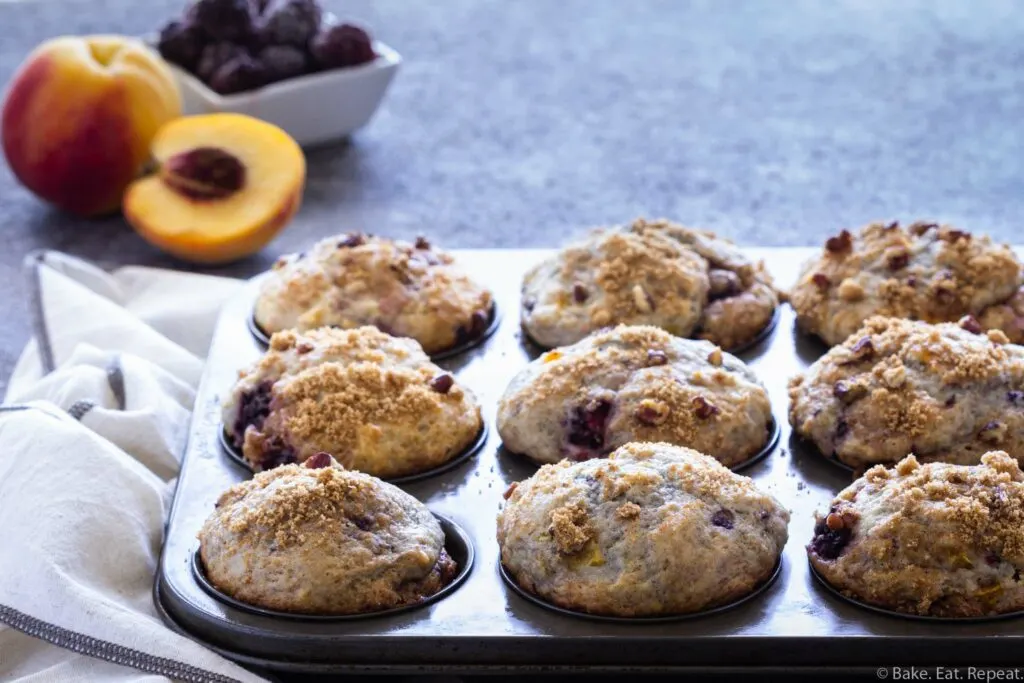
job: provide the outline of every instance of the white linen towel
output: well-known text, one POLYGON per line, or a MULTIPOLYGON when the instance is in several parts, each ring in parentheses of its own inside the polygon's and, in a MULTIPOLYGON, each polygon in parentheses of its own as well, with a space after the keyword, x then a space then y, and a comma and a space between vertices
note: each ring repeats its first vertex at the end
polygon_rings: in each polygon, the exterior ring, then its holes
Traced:
POLYGON ((162 625, 152 602, 152 587, 162 542, 163 528, 187 435, 190 413, 216 317, 224 301, 240 289, 236 280, 133 267, 109 273, 56 251, 32 255, 25 266, 34 285, 33 310, 35 337, 19 359, 0 413, 0 681, 184 681, 265 681, 162 625))

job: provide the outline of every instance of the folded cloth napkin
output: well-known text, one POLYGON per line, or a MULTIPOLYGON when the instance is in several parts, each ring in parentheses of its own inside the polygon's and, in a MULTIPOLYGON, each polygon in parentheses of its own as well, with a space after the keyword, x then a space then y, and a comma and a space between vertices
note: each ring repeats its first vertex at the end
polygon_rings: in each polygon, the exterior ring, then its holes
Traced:
POLYGON ((163 529, 188 431, 191 408, 218 310, 241 286, 236 280, 132 267, 108 273, 64 254, 46 252, 30 256, 25 269, 32 282, 34 338, 17 362, 0 415, 0 681, 259 681, 264 680, 164 626, 152 604, 152 587, 161 549, 163 529))

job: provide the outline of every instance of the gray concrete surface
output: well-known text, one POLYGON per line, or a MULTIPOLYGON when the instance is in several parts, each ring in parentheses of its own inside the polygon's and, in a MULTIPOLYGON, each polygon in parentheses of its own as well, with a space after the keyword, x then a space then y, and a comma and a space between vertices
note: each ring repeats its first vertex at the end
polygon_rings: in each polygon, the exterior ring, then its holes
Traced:
MULTIPOLYGON (((1019 243, 1024 152, 1024 6, 1012 0, 706 0, 346 0, 328 4, 340 15, 362 19, 407 59, 378 117, 348 144, 309 153, 309 180, 303 208, 293 225, 259 256, 216 272, 245 275, 264 269, 273 257, 329 233, 357 227, 397 237, 425 233, 449 247, 553 246, 584 225, 627 219, 640 214, 665 215, 717 230, 749 245, 817 244, 827 232, 875 218, 937 217, 1019 243)), ((53 247, 111 264, 132 263, 182 267, 145 245, 118 218, 83 222, 47 209, 19 187, 0 163, 0 377, 5 378, 28 333, 20 261, 32 249, 53 247)), ((151 31, 182 6, 179 0, 25 0, 0 4, 0 83, 6 82, 25 54, 41 40, 60 33, 151 31)))

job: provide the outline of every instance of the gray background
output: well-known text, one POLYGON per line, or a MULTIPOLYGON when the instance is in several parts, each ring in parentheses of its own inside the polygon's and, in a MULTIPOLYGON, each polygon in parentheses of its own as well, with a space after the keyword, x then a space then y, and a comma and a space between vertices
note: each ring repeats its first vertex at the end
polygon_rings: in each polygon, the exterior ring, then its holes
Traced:
MULTIPOLYGON (((722 232, 747 245, 807 245, 819 243, 826 233, 877 218, 935 217, 1019 243, 1017 222, 1024 200, 1021 189, 1024 64, 1024 7, 1011 0, 712 1, 652 0, 349 0, 326 4, 339 15, 361 19, 407 60, 375 121, 348 144, 311 151, 305 203, 294 223, 259 256, 214 272, 243 275, 260 271, 278 254, 307 244, 320 235, 356 228, 404 238, 423 232, 445 247, 554 246, 585 225, 621 221, 641 214, 664 215, 722 232)), ((46 208, 17 186, 6 167, 0 163, 0 321, 0 378, 5 379, 29 331, 20 261, 33 248, 57 248, 108 264, 129 263, 184 267, 147 246, 117 218, 82 222, 46 208)), ((47 37, 63 33, 112 32, 139 34, 154 30, 183 6, 182 0, 0 0, 0 82, 6 82, 28 50, 47 37)))

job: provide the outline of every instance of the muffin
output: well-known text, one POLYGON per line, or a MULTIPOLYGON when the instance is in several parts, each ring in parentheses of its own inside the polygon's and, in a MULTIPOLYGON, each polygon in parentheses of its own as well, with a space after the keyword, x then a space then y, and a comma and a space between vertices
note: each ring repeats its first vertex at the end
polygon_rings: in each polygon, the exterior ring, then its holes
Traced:
POLYGON ((263 282, 255 306, 254 321, 268 334, 291 328, 305 330, 326 326, 348 329, 371 325, 391 335, 415 339, 427 353, 434 354, 483 335, 493 312, 492 293, 468 277, 454 262, 450 254, 435 248, 423 237, 414 244, 356 233, 323 239, 306 253, 280 259, 263 282))
POLYGON ((302 332, 290 330, 273 334, 268 351, 250 369, 243 371, 223 406, 223 422, 226 434, 256 471, 303 460, 320 451, 330 452, 343 466, 385 478, 405 476, 437 467, 463 452, 476 438, 482 427, 480 409, 473 394, 458 383, 453 376, 432 363, 413 339, 392 337, 370 326, 351 330, 324 328, 302 332))
POLYGON ((750 263, 733 245, 706 232, 695 231, 666 221, 638 220, 629 225, 596 230, 527 271, 523 284, 521 322, 527 334, 538 344, 548 348, 575 343, 592 332, 616 324, 653 325, 681 337, 698 336, 729 349, 754 340, 770 323, 778 303, 771 281, 761 265, 750 263))
POLYGON ((733 473, 711 458, 690 449, 659 443, 627 443, 605 459, 546 465, 530 478, 510 486, 505 495, 507 501, 496 522, 502 565, 521 588, 559 607, 600 615, 627 617, 648 617, 698 612, 733 602, 751 593, 772 575, 787 539, 789 514, 774 498, 759 491, 750 479, 733 473))
POLYGON ((458 571, 457 565, 444 549, 445 537, 439 523, 424 505, 404 491, 366 474, 343 469, 326 454, 319 454, 301 465, 291 464, 257 475, 251 480, 235 485, 218 498, 214 513, 207 519, 199 533, 201 562, 208 580, 222 592, 238 600, 262 608, 305 614, 348 615, 391 609, 424 601, 450 583, 458 571))
POLYGON ((813 443, 819 450, 858 470, 879 463, 894 463, 910 452, 922 460, 974 465, 986 451, 1000 448, 1016 458, 1024 458, 1024 347, 1006 343, 1006 337, 999 331, 980 332, 975 320, 966 317, 961 324, 930 324, 894 318, 874 317, 840 346, 834 347, 811 366, 804 375, 793 378, 789 383, 790 421, 796 433, 813 443))
POLYGON ((1019 579, 1024 560, 1024 478, 1015 459, 1000 450, 983 454, 979 464, 968 466, 939 463, 921 464, 911 454, 890 470, 878 465, 837 495, 826 515, 817 515, 813 538, 808 548, 809 560, 822 578, 849 597, 883 608, 914 615, 953 618, 980 617, 1024 610, 1024 586, 1019 579))
POLYGON ((498 403, 497 427, 506 448, 541 464, 603 457, 630 441, 658 441, 687 446, 708 454, 728 466, 739 465, 763 449, 772 434, 773 421, 768 394, 751 370, 741 361, 707 341, 681 339, 653 326, 621 326, 589 336, 574 345, 546 352, 515 376, 498 403))
POLYGON ((790 298, 800 328, 819 337, 829 345, 839 344, 856 331, 870 316, 879 315, 931 322, 954 322, 966 315, 974 315, 993 327, 999 326, 1019 339, 1024 322, 1008 304, 1021 285, 1021 266, 1009 246, 995 244, 986 236, 975 236, 953 227, 917 221, 904 229, 898 222, 869 224, 854 235, 846 230, 828 240, 821 256, 805 265, 790 298), (986 316, 986 308, 1000 307, 986 316))

